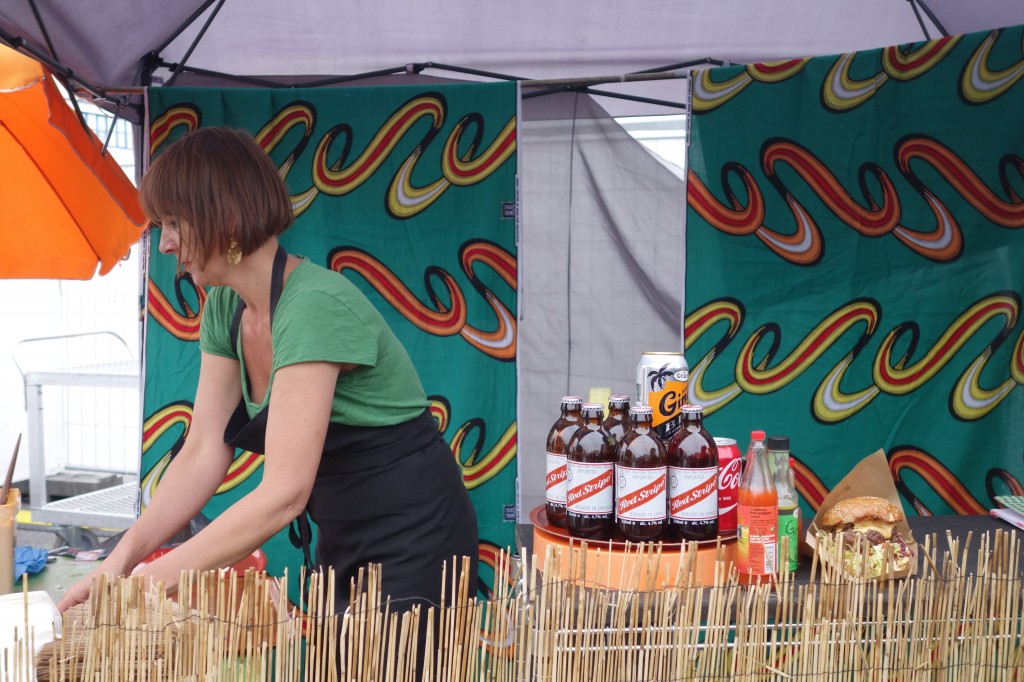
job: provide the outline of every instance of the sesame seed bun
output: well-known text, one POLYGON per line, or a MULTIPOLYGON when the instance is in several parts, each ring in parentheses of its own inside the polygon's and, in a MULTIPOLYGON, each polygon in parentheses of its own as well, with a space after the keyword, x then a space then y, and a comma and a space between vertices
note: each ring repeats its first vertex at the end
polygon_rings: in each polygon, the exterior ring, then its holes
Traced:
POLYGON ((887 500, 879 497, 863 496, 850 498, 841 501, 825 512, 820 519, 821 525, 825 528, 831 528, 846 524, 855 524, 859 522, 869 520, 890 524, 904 520, 904 516, 901 509, 887 500))

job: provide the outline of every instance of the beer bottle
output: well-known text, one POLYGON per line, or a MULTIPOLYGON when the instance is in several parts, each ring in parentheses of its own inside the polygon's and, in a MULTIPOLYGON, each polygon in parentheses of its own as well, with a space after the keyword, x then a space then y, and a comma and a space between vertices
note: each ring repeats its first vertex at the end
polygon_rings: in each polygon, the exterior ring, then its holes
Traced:
POLYGON ((608 435, 603 426, 603 405, 596 403, 584 403, 582 407, 583 422, 569 439, 567 455, 567 527, 570 535, 584 539, 605 540, 610 538, 614 523, 614 468, 615 454, 608 435))
POLYGON ((564 396, 561 402, 561 413, 550 429, 547 437, 546 448, 546 514, 548 522, 553 526, 562 528, 566 527, 566 482, 567 464, 566 457, 568 442, 572 435, 579 427, 582 421, 581 414, 582 399, 578 396, 564 396))
POLYGON ((737 565, 741 582, 750 582, 769 577, 776 568, 778 513, 778 495, 768 466, 764 430, 751 431, 751 438, 740 486, 737 511, 737 565))
POLYGON ((666 453, 663 443, 652 431, 653 409, 646 405, 636 405, 629 408, 630 428, 618 444, 615 470, 617 491, 616 508, 616 525, 619 532, 627 540, 634 542, 656 541, 662 538, 666 517, 666 453))
POLYGON ((682 425, 669 442, 667 453, 669 488, 669 516, 667 530, 667 540, 675 542, 714 540, 718 534, 718 451, 716 443, 703 425, 703 407, 699 405, 683 405, 682 410, 682 425))
POLYGON ((787 565, 790 572, 795 572, 799 564, 799 551, 800 513, 799 500, 795 486, 795 477, 790 465, 789 438, 785 436, 768 436, 767 441, 767 451, 778 498, 778 525, 777 536, 779 557, 778 566, 779 573, 787 565), (783 549, 783 538, 786 538, 787 546, 783 549))
POLYGON ((630 419, 629 412, 630 408, 628 396, 620 395, 614 395, 609 398, 609 413, 603 424, 604 428, 612 439, 613 445, 616 446, 622 439, 625 434, 630 428, 630 419))

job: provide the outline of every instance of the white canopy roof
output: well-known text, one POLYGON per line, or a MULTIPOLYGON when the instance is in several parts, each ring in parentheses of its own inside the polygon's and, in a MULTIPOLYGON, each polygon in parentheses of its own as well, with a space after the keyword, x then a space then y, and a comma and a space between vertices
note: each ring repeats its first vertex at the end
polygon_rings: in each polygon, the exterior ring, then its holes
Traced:
MULTIPOLYGON (((65 66, 78 79, 101 93, 143 84, 146 65, 185 63, 188 69, 239 76, 336 76, 405 68, 406 64, 440 64, 530 79, 553 79, 616 75, 708 60, 743 63, 848 52, 939 37, 1024 23, 1024 3, 1013 0, 722 0, 618 0, 609 3, 578 0, 481 0, 438 3, 413 0, 294 0, 134 0, 130 2, 103 0, 7 0, 0 8, 0 38, 65 66)), ((685 98, 683 83, 670 80, 600 88, 678 102, 685 98)), ((430 67, 428 75, 464 77, 430 67)), ((157 82, 170 76, 166 68, 156 69, 157 82)), ((176 83, 197 82, 186 73, 176 83)))

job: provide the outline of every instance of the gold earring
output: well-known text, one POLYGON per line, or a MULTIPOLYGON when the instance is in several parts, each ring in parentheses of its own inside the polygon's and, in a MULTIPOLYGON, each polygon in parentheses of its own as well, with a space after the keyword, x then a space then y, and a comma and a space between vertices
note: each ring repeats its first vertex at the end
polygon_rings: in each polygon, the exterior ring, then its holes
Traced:
POLYGON ((236 240, 232 239, 229 245, 225 255, 227 262, 231 265, 238 265, 240 262, 243 254, 241 249, 236 240))

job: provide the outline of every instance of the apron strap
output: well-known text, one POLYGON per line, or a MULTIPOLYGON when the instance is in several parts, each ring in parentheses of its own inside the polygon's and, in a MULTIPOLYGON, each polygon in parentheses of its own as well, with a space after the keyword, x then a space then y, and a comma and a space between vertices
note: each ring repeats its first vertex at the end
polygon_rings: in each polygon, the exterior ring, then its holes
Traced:
MULTIPOLYGON (((270 325, 272 330, 273 319, 283 288, 284 272, 287 261, 287 252, 279 245, 273 264, 270 293, 270 325)), ((244 300, 240 297, 233 316, 230 328, 230 338, 233 348, 237 349, 240 330, 241 315, 246 306, 244 300)))
MULTIPOLYGON (((314 569, 310 549, 312 541, 312 530, 307 510, 304 509, 289 526, 289 540, 294 547, 302 549, 307 574, 314 569)), ((273 262, 270 293, 270 322, 272 330, 273 319, 283 288, 284 273, 287 260, 287 252, 279 245, 273 262)), ((246 305, 240 297, 230 327, 230 338, 232 346, 237 350, 239 341, 241 317, 246 305)), ((239 426, 249 422, 244 403, 241 403, 231 420, 240 420, 239 426)), ((266 415, 265 411, 256 418, 262 417, 262 426, 265 430, 266 415)))
POLYGON ((312 530, 308 514, 307 507, 290 523, 288 533, 290 543, 295 547, 303 550, 304 564, 307 570, 307 574, 312 571, 314 567, 311 557, 312 530))
POLYGON ((236 349, 237 352, 241 318, 243 312, 246 306, 243 299, 239 298, 232 320, 230 328, 230 337, 232 348, 236 349))

